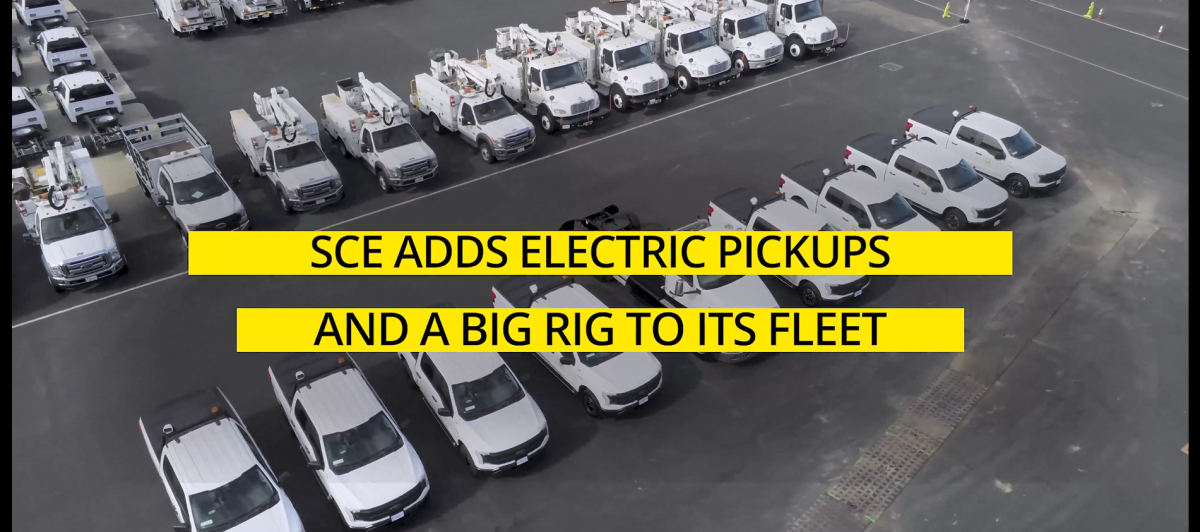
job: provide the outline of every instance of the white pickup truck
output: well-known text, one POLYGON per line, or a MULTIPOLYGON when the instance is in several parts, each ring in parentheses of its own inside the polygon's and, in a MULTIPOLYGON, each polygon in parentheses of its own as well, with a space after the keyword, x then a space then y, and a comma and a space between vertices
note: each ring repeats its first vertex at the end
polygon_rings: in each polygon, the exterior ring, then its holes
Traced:
POLYGON ((781 174, 778 194, 799 205, 818 214, 837 231, 863 230, 868 231, 938 231, 937 226, 918 214, 902 196, 872 177, 844 166, 834 173, 830 173, 829 166, 814 160, 802 163, 781 174))
POLYGON ((88 117, 96 117, 112 112, 123 114, 123 103, 109 82, 116 78, 112 74, 89 71, 82 71, 55 78, 47 87, 47 91, 53 95, 58 105, 60 113, 72 123, 87 122, 88 117))
MULTIPOLYGON (((709 204, 708 219, 711 226, 724 231, 794 231, 799 232, 822 231, 835 231, 833 227, 817 214, 782 196, 773 194, 765 201, 760 202, 755 191, 748 188, 739 188, 718 196, 709 204)), ((870 277, 862 275, 830 275, 810 274, 802 271, 778 276, 788 286, 798 289, 803 303, 809 307, 816 307, 826 303, 836 303, 859 297, 870 282, 870 277)))
POLYGON ((63 74, 80 71, 96 65, 96 56, 83 36, 90 34, 86 29, 82 30, 71 26, 67 26, 47 30, 30 39, 30 44, 36 48, 47 71, 52 73, 63 74))
POLYGON ((905 132, 925 142, 942 147, 967 161, 982 176, 1002 186, 1014 197, 1025 197, 1032 191, 1048 191, 1060 184, 1066 172, 1066 159, 1059 154, 1039 144, 1020 126, 991 114, 978 111, 973 105, 965 114, 944 106, 934 106, 917 112, 908 121, 905 132))
POLYGON ((875 177, 903 196, 915 206, 941 218, 948 230, 962 230, 970 226, 997 227, 1007 209, 1008 194, 997 185, 984 179, 962 158, 945 150, 911 138, 901 141, 880 133, 872 133, 851 141, 845 153, 845 163, 854 167, 858 171, 875 177))

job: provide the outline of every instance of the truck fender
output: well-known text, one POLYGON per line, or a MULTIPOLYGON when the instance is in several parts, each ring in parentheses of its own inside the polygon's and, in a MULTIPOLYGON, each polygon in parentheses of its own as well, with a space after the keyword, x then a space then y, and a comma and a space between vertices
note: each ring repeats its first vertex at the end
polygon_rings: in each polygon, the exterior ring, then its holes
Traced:
POLYGON ((487 136, 483 134, 479 134, 474 141, 475 147, 479 147, 481 144, 486 143, 493 145, 490 140, 487 136))

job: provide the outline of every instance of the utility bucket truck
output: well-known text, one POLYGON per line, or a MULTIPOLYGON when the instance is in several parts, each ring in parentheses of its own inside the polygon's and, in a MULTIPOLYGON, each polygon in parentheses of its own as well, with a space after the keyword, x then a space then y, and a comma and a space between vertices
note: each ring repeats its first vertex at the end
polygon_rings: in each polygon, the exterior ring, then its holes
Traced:
POLYGON ((540 127, 549 135, 564 129, 587 127, 609 115, 610 108, 601 104, 600 96, 585 82, 583 60, 570 54, 557 54, 562 45, 558 34, 537 31, 524 23, 517 27, 498 28, 496 48, 486 50, 484 54, 487 66, 500 75, 502 94, 518 104, 526 113, 537 116, 540 127))
POLYGON ((110 227, 119 221, 119 215, 108 208, 104 189, 86 148, 78 139, 64 139, 55 143, 37 167, 12 169, 12 195, 25 226, 24 241, 39 246, 43 265, 50 283, 56 291, 81 287, 124 272, 127 267, 110 227), (63 141, 72 142, 65 146, 63 141))
POLYGON ((842 36, 832 21, 823 14, 823 0, 747 0, 744 5, 765 12, 768 25, 773 32, 785 41, 785 51, 791 59, 799 60, 814 54, 829 54, 836 50, 845 46, 848 40, 848 35, 842 36))
POLYGON ((226 27, 228 23, 223 9, 220 0, 155 0, 155 13, 157 17, 167 22, 173 35, 181 37, 200 31, 226 27))
POLYGON ((246 211, 236 195, 230 188, 215 165, 211 147, 184 115, 177 114, 125 127, 122 131, 126 155, 134 169, 143 193, 166 211, 176 225, 183 243, 187 246, 189 233, 195 231, 228 231, 249 229, 250 223, 246 211))
POLYGON ((657 63, 655 47, 650 40, 632 33, 632 21, 628 17, 611 15, 594 7, 591 11, 580 11, 576 14, 568 14, 566 20, 566 32, 560 36, 564 51, 583 58, 585 80, 600 94, 608 97, 612 108, 623 112, 635 105, 656 105, 674 96, 678 89, 670 83, 667 75, 657 63))
POLYGON ((357 79, 347 78, 337 82, 337 94, 325 94, 321 105, 324 128, 346 158, 358 158, 374 173, 382 190, 386 193, 431 179, 438 174, 438 162, 435 154, 409 122, 409 108, 398 96, 381 84, 371 82, 360 72, 357 79))
MULTIPOLYGON (((225 18, 231 18, 235 24, 240 24, 244 21, 250 21, 256 23, 263 20, 286 15, 288 10, 284 0, 220 0, 221 6, 228 16, 225 18)), ((303 5, 304 0, 299 0, 298 4, 303 5)))
POLYGON ((682 13, 673 8, 671 14, 685 17, 698 22, 709 24, 717 34, 719 46, 731 55, 734 68, 740 72, 765 68, 781 61, 783 54, 783 43, 777 35, 771 32, 765 12, 748 5, 747 0, 742 0, 739 7, 736 2, 710 0, 661 0, 665 3, 682 9, 682 13))
POLYGON ((537 138, 529 119, 517 114, 503 94, 500 75, 482 63, 459 58, 457 52, 437 49, 430 52, 430 74, 417 74, 411 85, 410 103, 424 116, 428 116, 433 130, 439 134, 447 131, 456 132, 466 141, 475 146, 484 162, 513 159, 532 150, 537 138))
POLYGON ((235 143, 250 162, 251 168, 256 175, 268 177, 274 186, 282 207, 287 214, 315 209, 340 200, 343 195, 343 185, 339 173, 326 157, 321 148, 318 123, 284 87, 273 87, 266 97, 254 94, 255 108, 262 120, 254 121, 244 109, 231 111, 230 117, 235 143))
POLYGON ((690 92, 700 87, 709 87, 723 85, 738 77, 741 73, 732 68, 729 54, 720 47, 714 30, 710 25, 697 22, 679 14, 687 12, 680 6, 687 5, 686 0, 682 3, 669 0, 644 0, 628 4, 626 18, 630 21, 631 33, 651 41, 657 63, 670 74, 677 88, 686 92, 690 92))

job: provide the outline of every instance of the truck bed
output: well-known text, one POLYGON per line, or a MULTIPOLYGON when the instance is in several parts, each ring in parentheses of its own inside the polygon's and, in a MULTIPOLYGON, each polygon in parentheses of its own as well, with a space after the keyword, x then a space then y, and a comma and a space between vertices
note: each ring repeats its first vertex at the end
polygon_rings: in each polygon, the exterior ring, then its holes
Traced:
POLYGON ((955 120, 952 109, 947 106, 932 106, 917 112, 912 115, 911 120, 933 129, 949 134, 954 126, 955 120))
POLYGON ((755 209, 756 205, 752 205, 751 198, 758 198, 758 205, 762 205, 766 201, 774 198, 774 194, 766 193, 760 193, 748 188, 743 187, 728 192, 716 197, 712 202, 717 207, 744 225, 748 224, 749 220, 755 209))
POLYGON ((894 151, 893 138, 883 133, 870 133, 852 141, 848 146, 854 151, 871 157, 884 163, 889 163, 894 151))
POLYGON ((537 298, 543 297, 557 289, 573 284, 574 280, 568 276, 515 276, 501 279, 495 283, 494 288, 501 296, 516 308, 529 308, 537 298), (537 294, 533 294, 529 288, 534 285, 538 286, 537 294))
POLYGON ((183 114, 178 114, 122 128, 122 133, 130 150, 140 155, 143 160, 151 160, 168 155, 173 152, 181 152, 200 148, 208 144, 205 140, 183 114))
POLYGON ((817 195, 821 193, 827 181, 849 170, 843 161, 832 159, 828 160, 818 159, 803 162, 785 171, 783 176, 817 195), (830 175, 826 176, 822 173, 826 169, 830 169, 830 175))

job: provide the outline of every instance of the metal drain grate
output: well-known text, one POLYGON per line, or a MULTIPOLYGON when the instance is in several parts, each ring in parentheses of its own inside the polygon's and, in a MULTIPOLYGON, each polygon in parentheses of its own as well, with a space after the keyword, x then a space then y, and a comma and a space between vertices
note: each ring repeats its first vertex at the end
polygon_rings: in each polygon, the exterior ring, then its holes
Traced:
POLYGON ((898 495, 904 487, 918 472, 929 456, 921 448, 911 445, 903 438, 886 433, 878 442, 868 449, 847 475, 828 492, 830 496, 845 503, 860 512, 869 520, 875 521, 898 495))
POLYGON ((884 64, 880 65, 880 68, 894 72, 898 71, 903 68, 902 66, 894 63, 889 62, 884 64))
POLYGON ((861 532, 870 524, 859 515, 843 503, 823 495, 788 532, 861 532))
MULTIPOLYGON (((967 374, 952 370, 947 370, 942 373, 934 384, 918 397, 909 410, 910 415, 924 418, 951 430, 961 422, 988 388, 976 382, 967 374)), ((941 436, 942 440, 947 436, 941 436)))

